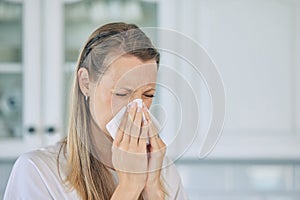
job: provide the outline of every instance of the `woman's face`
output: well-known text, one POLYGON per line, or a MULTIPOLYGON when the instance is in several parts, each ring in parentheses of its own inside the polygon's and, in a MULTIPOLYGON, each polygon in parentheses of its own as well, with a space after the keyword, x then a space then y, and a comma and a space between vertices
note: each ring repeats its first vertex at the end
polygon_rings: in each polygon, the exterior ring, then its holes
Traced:
POLYGON ((157 73, 157 65, 155 59, 144 62, 134 56, 122 56, 112 62, 108 69, 102 77, 100 81, 91 85, 90 90, 90 105, 92 117, 100 128, 108 135, 109 134, 105 127, 106 125, 121 108, 133 100, 138 98, 142 99, 148 108, 151 106, 153 96, 155 93, 155 88, 157 73))

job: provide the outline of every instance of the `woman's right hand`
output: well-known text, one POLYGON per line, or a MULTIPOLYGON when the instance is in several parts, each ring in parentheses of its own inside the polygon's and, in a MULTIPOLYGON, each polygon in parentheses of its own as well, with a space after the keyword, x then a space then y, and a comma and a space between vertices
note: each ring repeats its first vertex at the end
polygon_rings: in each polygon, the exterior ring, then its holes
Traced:
MULTIPOLYGON (((147 121, 142 122, 142 109, 137 107, 135 102, 132 107, 127 109, 125 113, 115 139, 112 146, 112 163, 118 175, 119 183, 117 189, 120 193, 124 194, 122 190, 127 193, 131 191, 132 196, 138 197, 141 192, 145 186, 147 178, 147 167, 148 163, 147 159, 147 146, 146 141, 148 129, 147 121)), ((115 196, 115 192, 113 196, 115 196)))

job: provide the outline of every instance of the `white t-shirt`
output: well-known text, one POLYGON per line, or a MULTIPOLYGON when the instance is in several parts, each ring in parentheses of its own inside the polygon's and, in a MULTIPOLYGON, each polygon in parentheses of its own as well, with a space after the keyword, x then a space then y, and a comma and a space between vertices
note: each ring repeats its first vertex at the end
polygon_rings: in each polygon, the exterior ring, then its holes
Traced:
MULTIPOLYGON (((80 198, 77 194, 76 190, 69 190, 63 183, 61 178, 65 178, 64 170, 60 170, 60 177, 57 168, 57 157, 60 146, 60 143, 57 144, 22 154, 17 160, 14 165, 8 182, 4 196, 4 200, 16 200, 23 199, 27 200, 36 199, 63 199, 65 200, 70 199, 75 200, 80 198)), ((166 181, 166 189, 170 196, 168 199, 173 200, 184 200, 188 199, 181 182, 181 180, 174 164, 172 164, 166 167, 162 168, 161 175, 166 181)), ((65 156, 61 153, 60 158, 60 169, 62 169, 66 162, 65 156)), ((117 180, 117 175, 114 170, 110 170, 113 175, 117 180)))

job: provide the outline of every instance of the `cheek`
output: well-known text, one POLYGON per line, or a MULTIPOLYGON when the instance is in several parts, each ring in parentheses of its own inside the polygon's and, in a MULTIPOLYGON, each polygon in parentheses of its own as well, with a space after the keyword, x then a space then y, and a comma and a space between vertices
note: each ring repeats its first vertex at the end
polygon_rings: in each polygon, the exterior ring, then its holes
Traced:
POLYGON ((127 98, 122 97, 114 95, 115 94, 112 94, 111 99, 110 105, 109 105, 111 109, 112 113, 111 113, 113 117, 118 112, 125 106, 129 103, 127 98))
POLYGON ((103 95, 103 101, 106 107, 109 108, 111 105, 111 95, 110 94, 107 94, 103 95))
POLYGON ((98 113, 101 113, 101 115, 106 116, 107 116, 111 106, 111 96, 108 91, 104 90, 100 90, 102 89, 98 90, 96 97, 98 97, 95 100, 96 106, 97 104, 97 109, 98 113))
POLYGON ((94 95, 92 95, 90 103, 91 113, 93 118, 98 125, 103 131, 104 129, 106 124, 109 120, 111 116, 110 103, 111 105, 111 95, 109 95, 109 91, 106 91, 105 88, 98 88, 92 92, 94 92, 94 95))

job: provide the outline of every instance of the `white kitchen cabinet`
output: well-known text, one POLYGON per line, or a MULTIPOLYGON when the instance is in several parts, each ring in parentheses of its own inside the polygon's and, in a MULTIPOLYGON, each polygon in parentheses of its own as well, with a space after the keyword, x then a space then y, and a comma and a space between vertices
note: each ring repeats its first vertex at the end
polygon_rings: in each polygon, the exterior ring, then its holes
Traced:
POLYGON ((1 37, 0 56, 0 97, 1 101, 0 114, 0 159, 14 159, 22 153, 32 149, 54 143, 66 135, 70 88, 78 55, 83 44, 91 32, 99 26, 112 21, 124 21, 135 23, 141 26, 156 26, 157 20, 157 3, 145 1, 80 1, 46 0, 19 0, 15 1, 8 0, 0 2, 0 33, 1 37), (10 118, 7 116, 9 112, 15 112, 10 118))
POLYGON ((207 19, 203 28, 202 34, 199 39, 203 41, 213 56, 224 78, 224 82, 227 87, 228 108, 226 125, 224 129, 223 139, 216 149, 215 155, 231 156, 243 159, 251 158, 288 159, 299 159, 300 153, 300 64, 300 5, 298 0, 235 1, 230 0, 226 1, 204 1, 200 3, 203 12, 198 19, 207 19))
MULTIPOLYGON (((175 1, 168 0, 163 3, 160 9, 161 21, 161 26, 171 28, 189 36, 201 44, 206 50, 218 68, 223 79, 226 95, 226 116, 222 135, 215 149, 208 158, 215 159, 299 159, 300 155, 300 13, 300 2, 296 0, 202 0, 175 1), (168 11, 167 7, 172 8, 168 11)), ((189 158, 197 158, 196 151, 200 152, 201 138, 198 138, 194 143, 191 151, 185 155, 189 158)))
POLYGON ((0 19, 8 24, 1 24, 1 33, 6 36, 6 41, 8 48, 11 43, 16 43, 14 37, 15 34, 14 29, 19 29, 18 36, 21 41, 14 47, 23 53, 20 59, 16 59, 14 55, 11 56, 11 61, 6 57, 2 58, 8 62, 0 61, 1 69, 0 73, 3 79, 7 78, 7 82, 3 83, 2 89, 9 94, 7 98, 5 94, 1 96, 3 103, 1 109, 5 111, 5 101, 7 106, 6 110, 13 109, 13 101, 21 103, 18 108, 19 118, 14 118, 4 121, 5 125, 15 120, 20 119, 14 127, 15 131, 13 132, 8 129, 1 129, 0 147, 1 151, 0 155, 0 159, 15 158, 22 153, 41 146, 56 142, 60 137, 60 132, 63 128, 62 125, 62 92, 63 80, 62 76, 63 70, 63 64, 62 21, 62 14, 63 4, 59 1, 26 0, 17 2, 5 1, 1 2, 3 17, 9 15, 5 8, 13 10, 11 14, 12 22, 7 19, 0 19), (20 84, 16 86, 9 84, 10 79, 16 79, 20 84), (16 24, 13 20, 20 20, 21 24, 16 24), (8 29, 8 25, 12 27, 12 31, 8 29), (19 10, 11 8, 16 6, 19 10), (14 90, 18 92, 10 93, 14 90), (15 25, 20 27, 13 27, 15 25))

